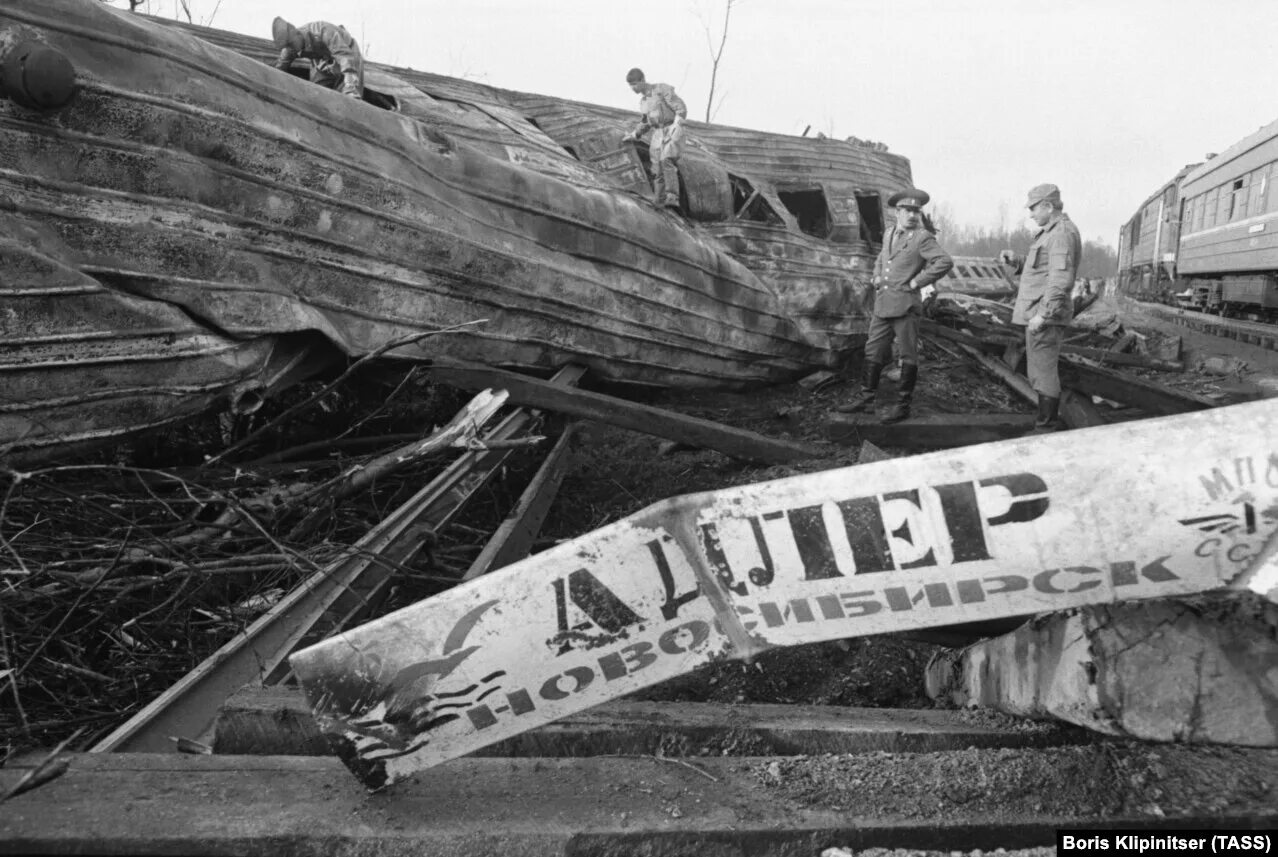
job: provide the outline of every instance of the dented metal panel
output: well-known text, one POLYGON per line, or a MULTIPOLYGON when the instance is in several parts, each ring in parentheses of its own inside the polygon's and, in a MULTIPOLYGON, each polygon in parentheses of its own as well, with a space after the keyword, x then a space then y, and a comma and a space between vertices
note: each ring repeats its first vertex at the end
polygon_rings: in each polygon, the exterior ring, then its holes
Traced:
POLYGON ((1090 604, 1181 595, 1245 585, 1248 570, 1278 527, 1278 405, 1269 402, 913 457, 677 498, 298 653, 290 661, 325 728, 343 741, 347 764, 372 787, 719 659, 748 657, 774 647, 1032 614, 1090 604))

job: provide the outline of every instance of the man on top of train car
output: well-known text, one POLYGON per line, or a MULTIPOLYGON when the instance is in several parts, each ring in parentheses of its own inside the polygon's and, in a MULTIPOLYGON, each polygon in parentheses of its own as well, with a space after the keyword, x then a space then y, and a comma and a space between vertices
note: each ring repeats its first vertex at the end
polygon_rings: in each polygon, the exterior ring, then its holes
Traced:
POLYGON ((1052 432, 1062 428, 1058 415, 1061 392, 1058 363, 1065 328, 1073 318, 1073 307, 1070 294, 1081 259, 1082 243, 1079 231, 1064 212, 1059 188, 1053 184, 1041 184, 1030 190, 1026 206, 1039 229, 1026 257, 1022 258, 1009 249, 1000 252, 999 261, 1012 267, 1021 275, 1012 323, 1026 326, 1026 355, 1029 380, 1037 394, 1037 415, 1032 433, 1052 432))
POLYGON ((626 75, 626 81, 634 92, 641 95, 640 109, 641 120, 634 130, 622 138, 623 142, 636 141, 650 128, 654 131, 649 145, 654 181, 654 199, 657 204, 677 209, 679 205, 678 161, 683 149, 684 137, 683 125, 687 114, 686 105, 671 85, 660 83, 654 84, 646 82, 643 71, 633 67, 626 75))
POLYGON ((310 61, 310 81, 329 88, 339 90, 346 96, 362 99, 364 74, 362 55, 357 44, 344 27, 321 21, 311 22, 298 28, 277 16, 272 23, 273 40, 280 53, 273 67, 286 71, 297 57, 301 57, 310 61))
POLYGON ((932 233, 922 225, 922 208, 931 199, 926 192, 914 188, 893 194, 887 201, 896 211, 896 226, 884 236, 882 248, 872 272, 876 294, 866 347, 861 390, 852 400, 836 409, 849 414, 873 406, 884 365, 891 356, 893 341, 897 343, 902 361, 897 399, 890 413, 883 418, 883 423, 896 423, 908 417, 918 374, 918 335, 925 291, 934 291, 931 286, 953 269, 953 260, 939 245, 932 233))

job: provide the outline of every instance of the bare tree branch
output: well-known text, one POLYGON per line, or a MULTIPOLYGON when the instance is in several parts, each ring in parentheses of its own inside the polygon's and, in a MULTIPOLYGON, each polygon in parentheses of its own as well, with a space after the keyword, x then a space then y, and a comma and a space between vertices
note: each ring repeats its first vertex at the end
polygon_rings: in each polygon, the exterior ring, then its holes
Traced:
POLYGON ((712 108, 714 104, 714 96, 718 69, 726 45, 731 9, 738 0, 725 0, 723 26, 717 51, 712 45, 708 26, 705 28, 708 46, 710 50, 712 62, 712 70, 705 115, 705 121, 710 123, 712 116, 712 108))

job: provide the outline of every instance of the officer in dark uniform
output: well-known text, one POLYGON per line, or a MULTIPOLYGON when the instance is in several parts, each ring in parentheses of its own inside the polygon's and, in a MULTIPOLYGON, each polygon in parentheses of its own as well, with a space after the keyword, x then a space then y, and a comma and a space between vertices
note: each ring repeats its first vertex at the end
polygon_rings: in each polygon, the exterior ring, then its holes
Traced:
POLYGON ((884 364, 890 359, 894 338, 899 348, 902 364, 897 401, 883 422, 892 423, 907 419, 918 372, 918 334, 923 302, 921 293, 953 269, 953 261, 922 223, 922 209, 931 199, 923 190, 911 189, 893 194, 888 201, 896 213, 896 226, 886 234, 873 273, 875 300, 865 352, 862 387, 859 393, 836 410, 847 413, 857 412, 873 406, 884 364))

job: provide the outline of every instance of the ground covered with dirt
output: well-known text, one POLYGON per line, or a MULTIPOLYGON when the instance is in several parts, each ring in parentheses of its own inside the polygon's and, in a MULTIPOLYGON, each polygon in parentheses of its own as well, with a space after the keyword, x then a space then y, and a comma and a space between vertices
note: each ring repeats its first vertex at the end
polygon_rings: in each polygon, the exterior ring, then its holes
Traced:
POLYGON ((751 771, 758 784, 803 805, 835 810, 851 808, 868 817, 931 818, 950 810, 963 815, 1005 818, 1020 816, 1155 818, 1167 816, 1219 816, 1231 811, 1254 811, 1271 807, 1278 792, 1278 751, 1243 748, 1199 748, 1101 740, 1094 744, 1036 749, 970 749, 938 753, 837 755, 781 758, 757 764, 751 771))

